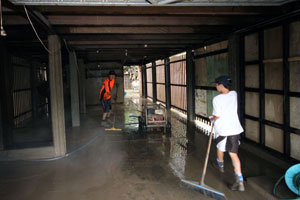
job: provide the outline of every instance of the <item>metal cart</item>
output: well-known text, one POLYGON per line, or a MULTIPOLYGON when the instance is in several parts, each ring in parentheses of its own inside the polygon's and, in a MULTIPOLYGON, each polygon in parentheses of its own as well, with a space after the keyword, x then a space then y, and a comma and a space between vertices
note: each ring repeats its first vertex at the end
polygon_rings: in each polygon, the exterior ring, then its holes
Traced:
POLYGON ((157 128, 161 127, 164 128, 164 133, 165 133, 170 130, 171 126, 169 122, 168 121, 168 117, 166 108, 163 105, 159 104, 145 104, 144 106, 143 104, 142 116, 139 117, 139 129, 143 131, 147 131, 148 128, 157 128))

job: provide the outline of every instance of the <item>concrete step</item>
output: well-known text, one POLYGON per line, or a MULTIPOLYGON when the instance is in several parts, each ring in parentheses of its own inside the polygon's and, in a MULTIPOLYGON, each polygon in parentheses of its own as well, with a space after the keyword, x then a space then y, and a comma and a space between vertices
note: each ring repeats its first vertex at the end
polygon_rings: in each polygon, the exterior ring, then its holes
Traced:
POLYGON ((277 198, 272 195, 273 185, 274 187, 275 182, 269 179, 268 177, 264 176, 259 176, 257 177, 248 177, 247 180, 248 185, 252 187, 254 189, 259 193, 262 195, 263 199, 268 200, 276 200, 277 198))
POLYGON ((286 186, 284 179, 281 182, 278 186, 276 190, 276 195, 278 198, 275 197, 272 192, 273 192, 273 188, 277 180, 273 180, 269 178, 266 176, 258 176, 254 177, 248 177, 247 180, 248 185, 258 192, 265 200, 275 200, 279 198, 290 199, 295 199, 299 198, 286 186))

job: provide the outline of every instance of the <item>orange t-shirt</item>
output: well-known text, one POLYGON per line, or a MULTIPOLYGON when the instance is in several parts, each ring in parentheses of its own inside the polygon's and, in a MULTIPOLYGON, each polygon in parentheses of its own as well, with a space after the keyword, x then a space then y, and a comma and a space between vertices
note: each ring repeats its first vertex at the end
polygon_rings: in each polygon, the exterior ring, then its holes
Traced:
POLYGON ((110 80, 108 77, 107 77, 103 83, 100 91, 99 98, 101 101, 104 97, 104 100, 109 100, 111 97, 112 96, 107 93, 110 92, 111 92, 113 88, 115 81, 115 79, 110 80))

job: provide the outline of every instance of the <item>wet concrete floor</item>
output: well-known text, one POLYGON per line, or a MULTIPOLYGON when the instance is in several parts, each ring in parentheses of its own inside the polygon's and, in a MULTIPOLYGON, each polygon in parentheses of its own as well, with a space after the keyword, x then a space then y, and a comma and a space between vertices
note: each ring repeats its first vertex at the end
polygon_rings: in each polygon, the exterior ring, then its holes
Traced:
MULTIPOLYGON (((158 130, 154 130, 144 133, 138 132, 138 124, 124 125, 137 122, 136 116, 140 115, 138 108, 139 101, 135 99, 127 99, 124 104, 113 105, 116 116, 115 127, 122 128, 122 132, 114 131, 106 131, 100 126, 101 112, 100 107, 89 107, 87 114, 81 117, 81 127, 75 128, 67 128, 68 152, 72 152, 82 145, 91 142, 86 147, 65 158, 53 161, 43 162, 21 161, 10 161, 0 162, 0 200, 6 200, 117 200, 159 200, 210 199, 202 194, 180 187, 180 178, 196 181, 200 180, 208 140, 207 136, 186 125, 174 116, 171 119, 171 134, 164 134, 158 130)), ((233 192, 228 189, 228 184, 232 183, 233 179, 231 162, 227 154, 225 162, 225 174, 220 174, 211 164, 215 159, 215 145, 213 144, 205 182, 210 186, 224 193, 228 199, 239 200, 265 199, 246 183, 246 192, 233 192)), ((270 174, 277 178, 285 172, 245 151, 240 151, 240 157, 242 162, 244 175, 247 177, 270 174)))

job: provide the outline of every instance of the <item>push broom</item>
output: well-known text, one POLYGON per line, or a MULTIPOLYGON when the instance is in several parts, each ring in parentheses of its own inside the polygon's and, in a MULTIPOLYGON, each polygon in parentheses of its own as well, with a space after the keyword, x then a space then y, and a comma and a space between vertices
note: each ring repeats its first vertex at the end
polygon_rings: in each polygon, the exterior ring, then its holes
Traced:
POLYGON ((182 179, 181 181, 181 185, 186 188, 199 192, 204 195, 212 198, 216 200, 226 200, 226 198, 224 194, 206 185, 205 186, 204 180, 205 178, 208 161, 213 134, 214 123, 212 123, 212 125, 209 140, 205 159, 204 166, 200 183, 192 181, 182 179))
POLYGON ((114 117, 113 126, 110 128, 105 129, 105 131, 122 131, 122 129, 118 128, 116 128, 114 127, 115 123, 115 114, 114 112, 114 117))

